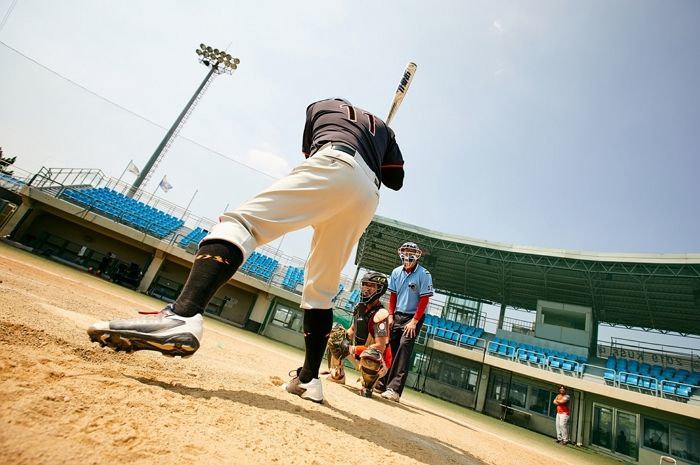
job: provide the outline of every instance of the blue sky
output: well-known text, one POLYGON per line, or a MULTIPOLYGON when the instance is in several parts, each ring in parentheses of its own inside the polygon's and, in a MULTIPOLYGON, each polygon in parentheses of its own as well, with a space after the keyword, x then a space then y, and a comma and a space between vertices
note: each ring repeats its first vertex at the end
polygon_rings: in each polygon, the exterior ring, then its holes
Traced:
MULTIPOLYGON (((700 216, 698 212, 700 157, 700 53, 700 1, 481 1, 393 2, 273 1, 245 2, 0 0, 0 144, 8 155, 17 155, 17 166, 33 173, 42 166, 99 168, 117 178, 131 159, 141 168, 207 72, 193 52, 202 41, 242 59, 238 72, 215 79, 146 189, 152 191, 164 174, 174 188, 163 197, 184 206, 193 198, 192 211, 213 220, 227 205, 235 206, 282 175, 302 159, 300 150, 305 108, 311 101, 339 95, 383 117, 406 62, 419 63, 415 80, 393 125, 406 162, 406 187, 397 193, 384 188, 378 214, 438 231, 511 244, 601 252, 700 253, 700 216)), ((286 236, 281 247, 291 255, 304 257, 308 251, 308 230, 286 236)))

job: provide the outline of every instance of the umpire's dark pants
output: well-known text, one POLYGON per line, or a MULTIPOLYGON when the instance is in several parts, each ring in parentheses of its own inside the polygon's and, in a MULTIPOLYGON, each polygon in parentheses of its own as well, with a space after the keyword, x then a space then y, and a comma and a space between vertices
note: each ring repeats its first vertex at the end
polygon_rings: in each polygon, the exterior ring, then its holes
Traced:
POLYGON ((406 337, 403 333, 406 325, 413 319, 414 314, 394 313, 394 323, 391 329, 390 338, 390 343, 393 359, 391 368, 383 380, 386 387, 401 395, 409 372, 412 353, 416 338, 420 332, 424 321, 425 315, 421 318, 416 327, 415 336, 410 338, 406 337))

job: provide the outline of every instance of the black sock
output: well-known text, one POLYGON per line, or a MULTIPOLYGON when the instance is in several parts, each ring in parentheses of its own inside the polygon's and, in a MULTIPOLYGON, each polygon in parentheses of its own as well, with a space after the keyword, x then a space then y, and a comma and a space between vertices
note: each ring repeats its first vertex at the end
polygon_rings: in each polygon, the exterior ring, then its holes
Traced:
POLYGON ((303 329, 306 349, 304 364, 299 374, 299 378, 302 383, 306 383, 317 377, 322 360, 326 350, 327 343, 332 326, 333 320, 333 313, 332 309, 306 309, 304 312, 303 329))
POLYGON ((222 240, 211 240, 201 245, 198 251, 192 268, 183 289, 175 302, 175 313, 182 316, 190 317, 204 312, 211 299, 221 286, 233 276, 243 261, 243 254, 236 245, 222 240))

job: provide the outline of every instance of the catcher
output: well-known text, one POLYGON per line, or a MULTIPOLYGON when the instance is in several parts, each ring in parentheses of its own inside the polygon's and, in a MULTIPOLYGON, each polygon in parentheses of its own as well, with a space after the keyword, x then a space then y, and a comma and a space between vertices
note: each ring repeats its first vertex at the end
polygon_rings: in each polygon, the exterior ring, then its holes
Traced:
POLYGON ((347 357, 360 373, 362 386, 361 394, 371 398, 373 389, 378 380, 386 373, 391 365, 391 349, 389 345, 389 325, 388 321, 389 313, 383 306, 379 299, 386 292, 388 285, 388 280, 385 275, 375 272, 369 272, 364 275, 361 282, 361 300, 354 309, 352 327, 347 331, 341 324, 336 323, 331 332, 328 343, 330 373, 329 380, 341 384, 345 383, 344 361, 347 357))

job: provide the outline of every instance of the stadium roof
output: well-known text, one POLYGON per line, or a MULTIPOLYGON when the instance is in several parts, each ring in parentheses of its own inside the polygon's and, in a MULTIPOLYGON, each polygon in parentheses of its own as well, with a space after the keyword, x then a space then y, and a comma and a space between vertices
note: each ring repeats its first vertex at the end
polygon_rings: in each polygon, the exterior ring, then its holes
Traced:
POLYGON ((655 254, 599 253, 517 246, 467 238, 438 232, 386 218, 375 216, 359 242, 354 263, 366 269, 387 273, 400 264, 396 249, 405 241, 414 241, 425 251, 421 263, 431 271, 436 292, 529 310, 536 310, 538 299, 592 307, 597 321, 608 324, 700 335, 700 254, 655 254))

